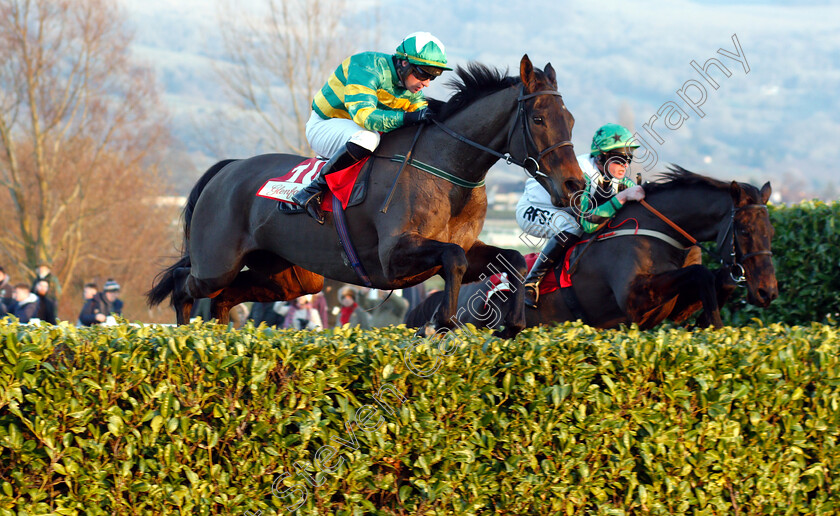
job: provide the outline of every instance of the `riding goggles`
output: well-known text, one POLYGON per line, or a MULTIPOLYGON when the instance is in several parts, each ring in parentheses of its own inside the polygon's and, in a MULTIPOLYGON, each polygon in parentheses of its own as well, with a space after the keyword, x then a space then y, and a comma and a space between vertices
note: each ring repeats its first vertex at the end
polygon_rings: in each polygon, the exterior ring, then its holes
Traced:
POLYGON ((419 81, 433 80, 442 74, 444 70, 440 68, 429 66, 417 65, 411 64, 411 72, 419 81))
POLYGON ((628 165, 632 162, 633 158, 632 152, 609 152, 604 154, 602 158, 604 163, 613 162, 620 162, 628 165))

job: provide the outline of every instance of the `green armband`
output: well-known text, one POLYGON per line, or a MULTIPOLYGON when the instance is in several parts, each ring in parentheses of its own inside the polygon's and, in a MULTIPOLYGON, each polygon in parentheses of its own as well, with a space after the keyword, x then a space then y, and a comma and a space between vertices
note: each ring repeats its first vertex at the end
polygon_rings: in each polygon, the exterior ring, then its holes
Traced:
POLYGON ((611 198, 610 202, 616 210, 620 210, 621 209, 623 205, 617 200, 617 196, 615 196, 611 198))

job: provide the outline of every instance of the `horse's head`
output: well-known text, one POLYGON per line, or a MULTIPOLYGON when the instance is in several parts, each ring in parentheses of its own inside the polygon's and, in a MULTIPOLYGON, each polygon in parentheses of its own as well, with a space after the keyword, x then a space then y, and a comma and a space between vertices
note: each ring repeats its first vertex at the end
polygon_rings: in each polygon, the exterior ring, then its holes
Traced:
POLYGON ((566 108, 558 90, 555 72, 551 64, 547 64, 544 71, 534 68, 526 53, 522 58, 520 66, 520 76, 524 91, 520 97, 523 120, 523 144, 533 166, 528 172, 550 193, 552 202, 555 206, 568 206, 573 194, 584 189, 583 174, 578 164, 571 141, 574 118, 566 108))
POLYGON ((771 256, 771 242, 774 232, 766 206, 771 193, 770 182, 765 183, 760 190, 752 185, 732 181, 730 188, 734 209, 732 230, 734 239, 735 262, 743 267, 748 289, 748 302, 756 306, 765 307, 778 296, 778 288, 771 256))

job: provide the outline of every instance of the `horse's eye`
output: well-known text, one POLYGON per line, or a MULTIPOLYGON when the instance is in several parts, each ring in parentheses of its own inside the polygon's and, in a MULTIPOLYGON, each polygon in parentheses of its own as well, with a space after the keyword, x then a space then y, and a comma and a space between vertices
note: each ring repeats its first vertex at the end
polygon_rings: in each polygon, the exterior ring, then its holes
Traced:
POLYGON ((542 124, 543 122, 543 118, 538 116, 535 116, 531 119, 537 124, 542 124))

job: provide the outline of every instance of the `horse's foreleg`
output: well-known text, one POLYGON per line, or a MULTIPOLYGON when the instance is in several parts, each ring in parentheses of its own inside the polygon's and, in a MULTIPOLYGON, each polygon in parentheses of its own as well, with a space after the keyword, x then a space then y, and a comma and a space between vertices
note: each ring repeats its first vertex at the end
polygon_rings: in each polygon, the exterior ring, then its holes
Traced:
MULTIPOLYGON (((493 317, 501 321, 505 329, 496 331, 496 336, 503 338, 513 338, 525 328, 524 295, 523 283, 527 270, 525 259, 519 252, 487 245, 477 240, 467 253, 469 265, 463 279, 466 284, 476 281, 489 281, 492 276, 505 273, 511 287, 510 299, 506 298, 504 293, 499 294, 500 303, 492 303, 485 309, 494 311, 493 317)), ((474 303, 468 303, 466 309, 471 311, 473 317, 480 320, 488 320, 488 313, 476 314, 474 303)))
POLYGON ((431 269, 439 268, 439 274, 445 281, 443 298, 434 318, 435 329, 456 327, 455 314, 461 283, 468 266, 466 254, 463 248, 455 244, 440 242, 414 234, 401 236, 394 245, 381 246, 381 260, 388 280, 394 282, 419 275, 431 269))
MULTIPOLYGON (((703 307, 702 302, 695 293, 689 293, 680 295, 670 317, 674 322, 681 323, 703 307)), ((724 267, 714 272, 715 278, 715 288, 717 303, 717 309, 722 308, 736 288, 737 283, 732 279, 728 268, 724 267)), ((697 319, 697 324, 702 327, 714 324, 713 317, 715 315, 704 310, 697 319)))
POLYGON ((673 313, 678 301, 689 304, 694 303, 699 299, 712 325, 722 327, 716 293, 714 273, 699 264, 651 276, 642 276, 634 280, 630 288, 625 309, 629 320, 638 324, 643 328, 651 328, 673 313))

